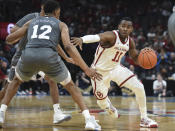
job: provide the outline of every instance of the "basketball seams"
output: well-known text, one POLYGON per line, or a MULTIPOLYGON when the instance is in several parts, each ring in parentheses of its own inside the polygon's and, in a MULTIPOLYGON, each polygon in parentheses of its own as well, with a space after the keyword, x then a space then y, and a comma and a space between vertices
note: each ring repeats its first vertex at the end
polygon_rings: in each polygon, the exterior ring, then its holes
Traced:
MULTIPOLYGON (((154 59, 157 59, 157 56, 152 54, 153 52, 154 51, 149 51, 152 53, 148 53, 152 56, 156 58, 154 59)), ((155 55, 155 52, 154 53, 155 55)))
POLYGON ((146 56, 151 66, 151 69, 153 67, 151 62, 148 56, 148 54, 151 54, 149 53, 147 54, 146 55, 146 56))
POLYGON ((142 56, 142 60, 141 58, 142 62, 142 67, 144 67, 144 54, 145 53, 141 52, 142 56))
MULTIPOLYGON (((148 54, 150 55, 154 58, 151 58, 151 64, 154 65, 156 65, 157 61, 157 56, 155 52, 156 51, 152 51, 148 54)), ((149 58, 150 58, 150 57, 149 56, 149 58)), ((153 67, 154 67, 155 66, 153 66, 153 67)))

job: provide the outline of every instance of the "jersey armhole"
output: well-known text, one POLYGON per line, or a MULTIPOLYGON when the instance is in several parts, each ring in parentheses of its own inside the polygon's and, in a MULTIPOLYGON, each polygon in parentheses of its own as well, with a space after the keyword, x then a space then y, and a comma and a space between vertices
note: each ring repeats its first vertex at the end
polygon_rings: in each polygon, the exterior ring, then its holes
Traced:
POLYGON ((129 50, 131 46, 131 38, 129 36, 129 50))
POLYGON ((115 36, 115 41, 114 46, 117 40, 117 32, 114 30, 112 31, 115 36))

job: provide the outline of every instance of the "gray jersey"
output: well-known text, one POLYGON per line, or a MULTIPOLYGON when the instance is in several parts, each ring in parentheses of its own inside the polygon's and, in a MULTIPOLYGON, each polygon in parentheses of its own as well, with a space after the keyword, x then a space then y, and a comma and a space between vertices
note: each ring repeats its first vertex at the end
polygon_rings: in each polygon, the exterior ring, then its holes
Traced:
POLYGON ((27 39, 28 37, 28 42, 26 46, 26 48, 51 48, 55 50, 57 50, 57 46, 60 40, 60 35, 59 20, 53 17, 44 17, 40 16, 35 19, 33 19, 29 26, 27 34, 28 34, 27 39))
MULTIPOLYGON (((38 17, 40 14, 38 13, 31 13, 25 16, 16 23, 17 26, 21 27, 27 22, 30 20, 31 20, 38 17)), ((27 41, 27 37, 25 36, 19 41, 18 46, 19 50, 21 51, 25 48, 27 41)))
MULTIPOLYGON (((27 35, 26 35, 19 41, 17 50, 15 54, 12 59, 11 64, 12 66, 16 66, 17 63, 22 53, 22 51, 25 47, 27 43, 27 35)), ((31 13, 25 16, 16 23, 16 24, 18 27, 22 27, 24 24, 30 20, 31 20, 38 17, 39 16, 41 15, 38 13, 31 13)))

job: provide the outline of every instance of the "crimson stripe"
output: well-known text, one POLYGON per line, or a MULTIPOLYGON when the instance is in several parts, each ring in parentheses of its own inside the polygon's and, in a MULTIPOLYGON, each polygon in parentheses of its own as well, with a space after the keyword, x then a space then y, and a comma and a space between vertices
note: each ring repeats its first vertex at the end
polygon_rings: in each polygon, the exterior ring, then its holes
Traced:
POLYGON ((127 81, 136 75, 133 75, 135 74, 132 75, 122 82, 119 86, 120 87, 127 81))
POLYGON ((131 46, 131 38, 129 36, 129 50, 131 46))
POLYGON ((105 99, 108 95, 100 99, 98 97, 95 92, 96 92, 96 82, 94 78, 93 82, 94 80, 95 87, 94 92, 93 92, 97 100, 101 100, 105 99))
POLYGON ((94 65, 96 65, 98 61, 105 49, 104 47, 102 51, 103 52, 101 52, 96 61, 94 65))
POLYGON ((115 36, 115 43, 113 44, 115 44, 117 39, 117 35, 113 30, 113 32, 115 36))
POLYGON ((97 48, 96 55, 98 55, 98 50, 99 52, 100 43, 97 48))

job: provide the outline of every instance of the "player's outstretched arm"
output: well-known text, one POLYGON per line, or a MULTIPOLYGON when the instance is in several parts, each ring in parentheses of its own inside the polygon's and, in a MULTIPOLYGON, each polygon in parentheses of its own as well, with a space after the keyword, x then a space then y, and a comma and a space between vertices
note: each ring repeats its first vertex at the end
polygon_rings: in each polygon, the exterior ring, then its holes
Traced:
POLYGON ((136 50, 136 48, 134 40, 130 38, 130 44, 129 53, 130 57, 134 60, 135 64, 139 64, 138 59, 139 52, 136 50))
POLYGON ((82 51, 82 45, 83 43, 87 44, 92 43, 99 42, 103 43, 104 47, 105 46, 104 44, 114 43, 115 41, 115 36, 113 32, 112 31, 108 31, 106 32, 94 35, 86 35, 82 37, 78 38, 80 37, 72 37, 71 41, 75 46, 79 46, 82 51))
POLYGON ((65 23, 61 22, 59 26, 60 26, 61 32, 61 37, 64 47, 67 52, 73 59, 77 65, 79 65, 82 70, 90 77, 92 78, 96 78, 97 80, 101 80, 101 77, 103 77, 94 70, 89 68, 80 55, 78 51, 73 45, 70 41, 69 31, 67 25, 65 23))
POLYGON ((13 44, 20 40, 25 34, 27 31, 30 21, 29 21, 20 28, 16 31, 10 34, 6 37, 6 43, 9 44, 13 44))
POLYGON ((60 45, 59 43, 57 47, 59 55, 68 62, 74 64, 75 64, 74 60, 72 58, 68 57, 66 53, 64 51, 60 45))

